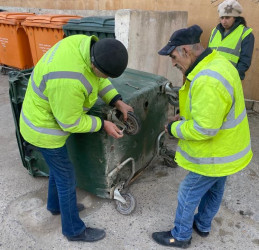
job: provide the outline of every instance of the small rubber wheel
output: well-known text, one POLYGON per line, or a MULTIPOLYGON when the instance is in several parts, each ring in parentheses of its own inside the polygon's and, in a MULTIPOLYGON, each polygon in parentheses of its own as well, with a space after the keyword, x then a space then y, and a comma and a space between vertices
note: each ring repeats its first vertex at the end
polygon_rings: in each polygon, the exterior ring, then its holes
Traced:
POLYGON ((178 165, 176 163, 173 159, 171 160, 166 159, 168 158, 164 158, 164 165, 166 165, 168 167, 173 168, 177 168, 178 165))
POLYGON ((179 99, 174 97, 170 95, 168 95, 168 100, 171 105, 177 107, 179 107, 179 99))
POLYGON ((178 166, 176 162, 174 161, 175 153, 175 152, 170 150, 166 150, 166 155, 169 157, 164 157, 164 165, 166 165, 168 167, 172 168, 176 168, 178 166))
POLYGON ((119 116, 119 120, 126 125, 125 133, 129 135, 135 135, 139 132, 141 128, 141 124, 139 119, 137 117, 133 112, 128 112, 128 116, 127 121, 124 121, 122 113, 120 111, 119 116))
POLYGON ((117 200, 115 200, 116 208, 116 210, 120 213, 124 215, 128 215, 132 213, 134 210, 136 206, 136 202, 134 197, 129 193, 125 193, 127 194, 121 194, 121 195, 126 201, 126 203, 124 204, 121 202, 117 200))

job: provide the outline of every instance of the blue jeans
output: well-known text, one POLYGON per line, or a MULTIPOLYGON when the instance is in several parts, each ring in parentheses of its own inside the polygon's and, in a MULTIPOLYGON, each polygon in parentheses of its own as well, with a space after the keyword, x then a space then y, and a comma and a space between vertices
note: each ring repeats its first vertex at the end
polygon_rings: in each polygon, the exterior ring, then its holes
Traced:
POLYGON ((47 209, 52 212, 61 212, 62 232, 66 236, 74 236, 78 235, 84 231, 86 227, 83 221, 80 219, 79 214, 77 207, 76 188, 76 182, 75 177, 74 168, 69 158, 67 151, 66 146, 62 146, 64 147, 54 149, 40 148, 39 149, 43 156, 49 167, 49 183, 48 192, 47 209))
POLYGON ((221 177, 209 177, 190 172, 181 183, 178 192, 178 204, 175 217, 174 227, 171 231, 173 237, 180 241, 190 240, 192 233, 193 222, 195 221, 198 229, 203 232, 209 232, 211 228, 211 223, 214 217, 218 211, 222 200, 226 180, 227 176, 221 177), (198 212, 194 217, 195 210, 198 205, 198 212))

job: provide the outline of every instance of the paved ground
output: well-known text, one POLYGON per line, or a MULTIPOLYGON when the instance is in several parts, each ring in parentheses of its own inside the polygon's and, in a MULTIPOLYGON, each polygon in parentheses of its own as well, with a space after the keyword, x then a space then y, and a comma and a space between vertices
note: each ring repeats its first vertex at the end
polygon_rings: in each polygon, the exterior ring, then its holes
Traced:
MULTIPOLYGON (((79 215, 90 226, 94 226, 106 229, 107 237, 102 241, 95 243, 87 243, 69 242, 61 235, 60 216, 51 216, 46 210, 47 178, 33 178, 22 165, 19 154, 15 136, 15 129, 8 96, 8 77, 0 74, 0 226, 0 249, 31 249, 35 250, 64 249, 77 250, 75 249, 118 250, 134 250, 167 249, 153 242, 150 236, 154 231, 167 230, 171 229, 177 204, 177 191, 180 181, 184 178, 186 171, 180 168, 173 169, 162 165, 162 161, 158 159, 131 185, 130 190, 138 202, 135 212, 128 216, 123 216, 115 210, 114 201, 98 198, 82 190, 78 190, 78 199, 88 208, 79 215)), ((219 212, 216 216, 212 226, 212 231, 209 237, 204 239, 193 233, 192 246, 188 249, 226 249, 230 250, 259 249, 259 192, 259 114, 251 113, 249 117, 252 136, 252 142, 254 157, 250 165, 242 171, 230 177, 227 182, 223 203, 219 212)), ((176 140, 168 139, 167 143, 174 147, 176 140)))

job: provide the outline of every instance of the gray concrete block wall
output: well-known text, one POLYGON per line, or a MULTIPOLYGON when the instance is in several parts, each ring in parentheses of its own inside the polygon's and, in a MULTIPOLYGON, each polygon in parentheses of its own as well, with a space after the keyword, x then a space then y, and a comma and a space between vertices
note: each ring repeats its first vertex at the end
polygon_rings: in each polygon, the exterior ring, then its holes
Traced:
POLYGON ((115 37, 119 40, 127 47, 129 54, 129 62, 128 67, 164 76, 173 83, 174 86, 181 86, 183 81, 182 77, 182 73, 178 70, 172 67, 171 61, 169 57, 159 56, 157 52, 167 43, 172 33, 176 30, 187 26, 188 13, 184 11, 173 11, 169 12, 159 11, 124 10, 123 10, 118 10, 115 15, 115 37))

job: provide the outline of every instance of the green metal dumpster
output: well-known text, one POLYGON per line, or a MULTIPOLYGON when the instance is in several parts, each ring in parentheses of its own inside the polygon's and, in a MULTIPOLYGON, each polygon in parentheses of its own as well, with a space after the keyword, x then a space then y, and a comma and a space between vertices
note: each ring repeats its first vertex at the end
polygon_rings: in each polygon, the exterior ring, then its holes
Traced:
POLYGON ((73 19, 68 21, 67 24, 63 26, 63 30, 66 36, 74 35, 77 34, 94 35, 98 37, 99 39, 106 38, 115 38, 115 20, 113 16, 89 16, 91 17, 87 17, 79 19, 73 19))
MULTIPOLYGON (((161 155, 167 161, 173 161, 171 153, 166 152, 163 140, 163 135, 164 125, 167 120, 168 94, 168 80, 160 76, 131 69, 127 69, 119 78, 111 79, 112 83, 122 96, 124 101, 129 104, 134 108, 134 114, 130 113, 127 122, 123 121, 123 118, 119 111, 108 106, 100 99, 97 102, 88 113, 92 115, 97 115, 114 122, 118 126, 124 130, 125 134, 123 138, 116 140, 109 136, 103 131, 95 133, 90 133, 72 134, 67 141, 67 146, 70 157, 75 167, 77 186, 100 197, 112 199, 116 199, 117 209, 121 214, 130 214, 134 209, 135 205, 135 201, 132 195, 123 191, 137 175, 147 167, 156 156, 161 155)), ((48 175, 48 168, 40 152, 33 146, 24 141, 19 131, 19 116, 29 77, 32 70, 28 71, 18 72, 9 72, 10 98, 16 129, 17 140, 23 164, 33 176, 48 175)))
POLYGON ((19 121, 20 113, 25 94, 29 78, 33 69, 33 68, 21 71, 9 71, 9 94, 10 102, 14 120, 16 130, 15 131, 17 142, 19 149, 20 155, 23 165, 29 172, 33 176, 48 176, 49 171, 46 163, 43 157, 36 147, 26 142, 22 137, 20 133, 19 125, 19 121))

